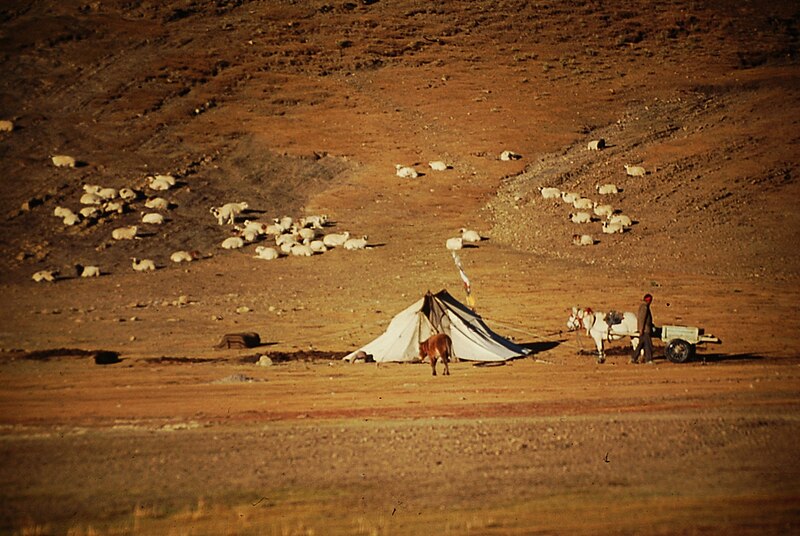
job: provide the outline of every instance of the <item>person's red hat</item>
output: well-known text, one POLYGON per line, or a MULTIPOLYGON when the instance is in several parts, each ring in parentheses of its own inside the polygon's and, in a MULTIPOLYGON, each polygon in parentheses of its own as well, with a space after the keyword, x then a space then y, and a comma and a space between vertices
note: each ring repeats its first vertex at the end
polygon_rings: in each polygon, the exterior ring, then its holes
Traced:
POLYGON ((647 302, 653 301, 652 300, 653 298, 651 294, 648 293, 644 295, 643 300, 647 302))

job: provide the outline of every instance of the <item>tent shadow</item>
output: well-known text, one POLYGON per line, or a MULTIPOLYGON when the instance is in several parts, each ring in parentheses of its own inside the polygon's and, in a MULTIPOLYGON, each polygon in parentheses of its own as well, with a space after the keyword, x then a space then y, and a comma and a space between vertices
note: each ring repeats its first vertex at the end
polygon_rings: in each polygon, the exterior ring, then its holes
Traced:
POLYGON ((543 352, 553 349, 557 347, 561 344, 561 341, 545 341, 541 342, 536 342, 522 343, 519 345, 532 351, 527 355, 532 355, 543 352))

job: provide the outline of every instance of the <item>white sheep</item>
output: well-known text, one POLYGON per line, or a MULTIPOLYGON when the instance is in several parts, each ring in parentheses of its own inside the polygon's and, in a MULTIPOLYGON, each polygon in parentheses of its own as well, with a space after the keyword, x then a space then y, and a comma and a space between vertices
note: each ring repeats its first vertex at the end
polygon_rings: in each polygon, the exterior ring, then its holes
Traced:
POLYGON ((79 216, 71 212, 70 212, 63 217, 63 224, 66 226, 73 226, 77 224, 81 221, 79 216))
POLYGON ((265 230, 267 235, 276 236, 280 236, 284 231, 283 227, 279 223, 274 223, 266 226, 265 230))
POLYGON ((162 225, 165 220, 163 215, 159 213, 146 213, 142 215, 142 222, 147 224, 162 225))
POLYGON ((162 197, 156 197, 152 198, 148 198, 144 204, 146 208, 157 210, 166 210, 169 208, 170 204, 168 200, 162 197))
POLYGON ((325 252, 329 249, 322 240, 312 240, 305 244, 310 247, 313 252, 317 253, 321 253, 325 252))
POLYGON ((593 209, 594 214, 602 218, 606 218, 612 215, 614 212, 612 205, 608 204, 602 204, 595 203, 593 209))
POLYGON ((592 236, 587 234, 580 235, 576 234, 573 237, 573 244, 577 245, 582 246, 594 245, 594 240, 592 236))
POLYGON ((569 216, 572 222, 580 224, 589 223, 592 221, 592 217, 590 213, 586 212, 579 212, 575 213, 570 213, 569 216))
POLYGON ((631 166, 626 164, 624 167, 628 176, 635 176, 633 177, 645 176, 647 172, 644 167, 638 166, 631 166))
POLYGON ((126 201, 135 201, 138 196, 137 192, 130 188, 124 187, 119 190, 119 197, 126 201))
POLYGON ((626 227, 630 227, 632 225, 632 221, 630 217, 624 214, 613 214, 608 217, 608 223, 618 223, 626 227))
POLYGON ((270 247, 260 246, 255 247, 255 253, 254 257, 258 259, 269 260, 273 260, 279 258, 280 254, 276 249, 270 247))
POLYGON ((297 244, 292 245, 290 251, 291 255, 296 256, 300 256, 311 257, 314 253, 310 247, 303 244, 295 243, 297 244))
POLYGON ((596 187, 599 195, 608 195, 615 194, 619 193, 619 189, 615 184, 611 183, 606 183, 608 184, 598 185, 596 187))
POLYGON ((175 263, 187 262, 191 262, 200 257, 200 253, 197 251, 192 251, 181 250, 173 252, 170 256, 170 260, 175 263))
POLYGON ((76 160, 74 157, 65 155, 56 155, 51 157, 52 163, 57 167, 65 167, 74 168, 76 165, 76 160))
POLYGON ((316 230, 311 228, 304 227, 296 230, 298 235, 301 240, 313 240, 318 237, 316 230))
POLYGON ((285 233, 275 237, 275 242, 278 247, 286 243, 297 243, 300 236, 295 233, 285 233))
POLYGON ((541 194, 544 199, 557 199, 561 197, 562 193, 559 188, 549 187, 543 187, 539 189, 541 194))
POLYGON ((282 227, 284 231, 288 231, 292 228, 294 224, 294 219, 289 216, 284 216, 280 218, 275 218, 273 221, 277 224, 282 227))
POLYGON ((103 188, 99 185, 93 184, 83 184, 82 188, 86 194, 87 193, 99 194, 99 191, 103 188))
POLYGON ((506 150, 501 153, 499 157, 501 161, 509 161, 521 159, 522 157, 521 155, 509 150, 506 150))
POLYGON ((149 188, 153 190, 160 191, 168 190, 175 186, 176 182, 175 178, 170 175, 156 175, 147 177, 148 183, 149 188))
POLYGON ((404 166, 400 164, 395 164, 396 171, 396 175, 401 178, 417 178, 419 175, 417 171, 412 167, 404 166))
POLYGON ((312 215, 306 216, 301 218, 299 222, 300 227, 307 227, 317 229, 321 229, 328 223, 329 219, 328 214, 324 214, 320 215, 312 215))
POLYGON ((581 197, 579 193, 562 191, 564 192, 561 193, 561 198, 564 203, 569 204, 573 204, 573 202, 577 199, 581 197))
POLYGON ((242 229, 237 229, 243 239, 247 242, 252 242, 256 241, 260 237, 260 233, 256 230, 252 228, 246 228, 242 229))
POLYGON ((431 169, 435 171, 444 171, 449 169, 450 167, 448 164, 442 161, 430 161, 428 164, 431 169))
POLYGON ((605 139, 601 138, 597 140, 593 140, 588 143, 587 149, 595 151, 604 149, 606 146, 605 139))
POLYGON ((87 192, 82 195, 80 199, 80 203, 84 205, 98 205, 102 204, 104 200, 97 193, 87 192))
POLYGON ((101 271, 99 267, 95 265, 85 266, 79 265, 81 264, 76 264, 75 267, 78 274, 81 278, 98 277, 101 275, 101 271))
POLYGON ((223 249, 238 249, 244 247, 244 241, 241 237, 236 236, 227 238, 220 244, 223 249))
POLYGON ((134 225, 135 226, 130 226, 117 228, 112 231, 112 238, 116 240, 131 240, 137 238, 138 227, 134 225))
POLYGON ((8 120, 0 120, 0 132, 9 132, 13 131, 14 127, 14 123, 12 121, 8 120))
POLYGON ((219 225, 223 225, 226 223, 231 224, 235 224, 235 218, 249 207, 248 202, 240 202, 236 203, 228 203, 219 207, 213 207, 209 210, 217 219, 219 225))
POLYGON ((100 212, 99 207, 92 205, 81 208, 79 212, 83 218, 94 218, 98 216, 100 212))
POLYGON ((104 187, 106 188, 101 188, 95 193, 99 196, 105 200, 111 200, 116 198, 119 194, 118 190, 114 188, 108 187, 104 187))
POLYGON ((126 209, 126 205, 124 201, 120 200, 112 200, 114 201, 109 201, 103 204, 102 208, 105 213, 112 213, 112 212, 120 214, 124 213, 126 209))
POLYGON ((591 210, 594 204, 590 199, 582 197, 573 200, 573 208, 580 210, 591 210))
POLYGON ((36 282, 54 282, 57 272, 50 270, 42 270, 38 271, 32 275, 32 279, 36 282))
POLYGON ((323 237, 323 241, 324 245, 331 248, 336 247, 342 246, 350 237, 350 233, 346 231, 347 232, 341 233, 333 233, 327 234, 323 237))
POLYGON ((63 218, 69 215, 74 215, 74 212, 70 209, 66 207, 58 206, 56 206, 53 212, 53 215, 57 217, 63 218))
POLYGON ((483 239, 481 235, 476 231, 462 228, 460 230, 462 242, 467 242, 474 243, 479 242, 483 239))
POLYGON ((139 272, 152 271, 156 270, 156 267, 154 261, 150 259, 140 259, 133 257, 131 259, 132 263, 132 267, 134 270, 139 272))
POLYGON ((603 222, 602 227, 602 232, 606 234, 624 233, 625 227, 622 223, 618 222, 608 223, 610 222, 603 222))
POLYGON ((366 235, 359 238, 349 238, 343 245, 344 249, 349 250, 359 250, 366 249, 368 241, 368 237, 366 235))
POLYGON ((289 255, 291 251, 294 246, 300 244, 295 240, 293 239, 282 242, 278 245, 279 250, 283 253, 289 255))
POLYGON ((463 239, 460 237, 453 237, 446 240, 446 248, 451 251, 459 250, 463 248, 463 239))
POLYGON ((266 234, 266 230, 267 226, 265 223, 251 220, 245 220, 243 226, 242 232, 254 232, 260 235, 266 234))

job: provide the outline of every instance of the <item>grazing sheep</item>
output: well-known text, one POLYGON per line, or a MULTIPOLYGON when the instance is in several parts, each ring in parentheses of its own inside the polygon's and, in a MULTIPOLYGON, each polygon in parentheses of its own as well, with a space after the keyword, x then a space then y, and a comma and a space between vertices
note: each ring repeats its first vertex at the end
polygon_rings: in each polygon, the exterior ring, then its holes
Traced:
POLYGON ((593 140, 588 143, 587 149, 595 151, 604 149, 606 146, 605 139, 601 138, 597 140, 593 140))
POLYGON ((299 222, 299 226, 304 228, 309 227, 307 228, 321 229, 328 223, 329 219, 328 214, 323 214, 321 215, 312 215, 306 216, 301 218, 299 222))
POLYGON ((104 200, 97 193, 87 192, 82 195, 80 199, 80 203, 84 205, 98 205, 102 204, 104 200))
POLYGON ((602 232, 606 234, 624 233, 625 227, 622 223, 618 222, 608 223, 610 222, 603 222, 602 227, 602 232))
POLYGON ((94 265, 86 266, 79 264, 75 264, 76 274, 82 278, 95 277, 99 277, 101 274, 100 268, 94 265))
POLYGON ((236 236, 230 237, 226 239, 220 244, 223 249, 238 249, 244 247, 244 241, 241 237, 236 236))
POLYGON ((647 172, 644 167, 638 166, 631 166, 626 164, 624 167, 628 176, 635 176, 633 177, 645 176, 647 172))
POLYGON ((446 248, 451 251, 459 250, 463 248, 463 239, 460 237, 454 237, 446 240, 446 248))
POLYGON ((8 120, 0 120, 0 132, 9 132, 13 131, 14 127, 14 123, 12 121, 8 120))
POLYGON ((157 210, 166 210, 169 208, 170 204, 168 200, 162 197, 157 197, 153 198, 148 198, 144 204, 146 208, 157 210))
POLYGON ((522 156, 521 155, 509 150, 506 150, 501 153, 499 157, 501 161, 507 161, 518 160, 522 158, 522 156))
POLYGON ((329 249, 322 240, 312 240, 307 244, 313 252, 317 253, 321 253, 325 252, 329 249))
POLYGON ((191 262, 200 257, 200 253, 197 251, 192 251, 181 250, 173 252, 170 256, 170 260, 175 263, 187 262, 191 262))
POLYGON ((413 167, 403 166, 400 164, 396 164, 396 175, 401 178, 416 178, 420 175, 413 167))
POLYGON ((573 237, 573 244, 581 246, 594 245, 594 240, 592 236, 585 234, 581 235, 575 234, 573 237))
POLYGON ((574 200, 572 204, 575 209, 582 210, 588 210, 592 209, 594 204, 590 199, 581 197, 574 200))
POLYGON ((226 223, 231 224, 235 224, 235 218, 244 211, 249 208, 249 204, 246 202, 240 202, 236 203, 228 203, 220 207, 213 207, 209 210, 217 219, 219 225, 223 225, 226 223))
POLYGON ((359 250, 367 248, 367 243, 368 237, 365 235, 360 238, 349 238, 343 245, 344 249, 349 250, 359 250))
POLYGON ((345 232, 343 233, 334 233, 328 234, 323 237, 323 241, 324 245, 331 248, 336 247, 342 246, 350 237, 350 232, 345 232))
POLYGON ((160 191, 168 190, 175 186, 176 182, 175 178, 170 175, 156 175, 154 176, 147 177, 149 189, 160 191))
POLYGON ((65 155, 56 155, 51 157, 52 163, 57 167, 65 167, 74 168, 76 165, 76 159, 73 157, 65 155))
POLYGON ((120 198, 126 201, 135 201, 138 196, 137 192, 131 188, 123 187, 118 192, 120 198))
POLYGON ((544 199, 556 199, 561 197, 562 193, 558 188, 550 187, 543 187, 539 189, 541 194, 544 199))
POLYGON ((609 204, 605 204, 601 205, 596 203, 595 202, 593 210, 594 214, 602 218, 606 218, 612 215, 614 211, 613 207, 609 204))
POLYGON ((428 163, 430 168, 435 171, 444 171, 449 169, 450 167, 449 165, 442 161, 432 161, 428 163))
POLYGON ((156 270, 156 267, 154 261, 150 259, 139 259, 135 257, 131 257, 132 264, 132 268, 136 271, 141 272, 148 271, 152 271, 156 270))
POLYGON ((291 246, 290 251, 291 255, 296 256, 302 256, 309 257, 313 256, 314 252, 310 247, 303 244, 297 243, 291 246))
POLYGON ((570 213, 569 216, 572 222, 580 224, 586 223, 590 223, 592 221, 592 217, 590 213, 586 212, 578 212, 576 213, 570 213))
POLYGON ((270 247, 260 246, 255 247, 255 253, 254 257, 258 259, 269 260, 273 260, 279 258, 280 254, 276 249, 270 247))
POLYGON ((630 217, 624 214, 614 214, 608 217, 608 223, 618 223, 626 227, 630 227, 632 225, 632 221, 630 217))
POLYGON ((599 195, 606 195, 615 194, 619 193, 619 190, 615 184, 609 183, 608 184, 598 185, 596 187, 599 195))
POLYGON ((460 230, 462 242, 467 242, 474 243, 479 242, 483 239, 481 235, 476 231, 463 228, 461 228, 460 230))
POLYGON ((32 275, 32 279, 36 282, 54 282, 57 272, 50 270, 42 270, 38 271, 32 275))
POLYGON ((561 194, 561 198, 564 203, 571 204, 577 199, 581 197, 579 193, 571 192, 562 192, 561 194))
POLYGON ((163 224, 165 220, 163 215, 159 213, 147 213, 142 215, 142 222, 148 224, 160 225, 163 224))
POLYGON ((112 238, 116 240, 131 240, 137 238, 138 226, 129 226, 117 228, 112 231, 112 238))

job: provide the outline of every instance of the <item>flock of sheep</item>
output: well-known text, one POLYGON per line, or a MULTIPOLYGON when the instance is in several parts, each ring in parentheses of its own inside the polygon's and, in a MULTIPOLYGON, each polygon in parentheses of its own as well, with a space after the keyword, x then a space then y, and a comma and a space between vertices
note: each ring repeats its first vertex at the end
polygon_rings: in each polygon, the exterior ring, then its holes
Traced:
MULTIPOLYGON (((576 211, 570 213, 568 217, 572 223, 583 225, 599 221, 602 222, 602 233, 607 234, 623 233, 630 229, 633 223, 630 217, 616 210, 611 204, 594 201, 574 191, 563 191, 559 188, 549 187, 543 187, 539 189, 543 199, 558 200, 567 205, 571 205, 576 211)), ((606 197, 620 193, 620 189, 613 182, 596 186, 597 195, 606 197)), ((577 233, 572 236, 573 244, 581 246, 593 245, 597 242, 591 234, 577 233)), ((625 165, 626 175, 631 176, 643 176, 647 173, 644 167, 625 165)), ((605 146, 605 142, 602 138, 588 143, 588 150, 602 150, 605 146)))

